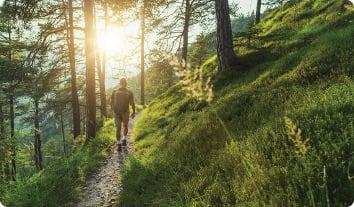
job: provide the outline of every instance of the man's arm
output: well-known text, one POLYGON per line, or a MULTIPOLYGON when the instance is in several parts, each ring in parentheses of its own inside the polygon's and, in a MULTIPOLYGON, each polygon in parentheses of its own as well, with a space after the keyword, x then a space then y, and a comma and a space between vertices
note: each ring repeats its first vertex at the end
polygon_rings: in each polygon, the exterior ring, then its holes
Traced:
POLYGON ((135 106, 134 97, 132 91, 131 93, 130 100, 130 104, 132 107, 133 112, 132 113, 131 115, 134 119, 135 115, 135 111, 136 113, 135 106))

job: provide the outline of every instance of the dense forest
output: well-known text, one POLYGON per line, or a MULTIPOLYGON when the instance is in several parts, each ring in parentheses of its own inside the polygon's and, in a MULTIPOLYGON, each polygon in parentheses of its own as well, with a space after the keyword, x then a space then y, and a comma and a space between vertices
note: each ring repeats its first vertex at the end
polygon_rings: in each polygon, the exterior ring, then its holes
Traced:
POLYGON ((254 1, 234 0, 63 0, 0 0, 0 206, 31 206, 35 207, 80 206, 349 206, 354 202, 354 9, 353 0, 260 0, 254 1), (128 141, 128 146, 120 151, 120 141, 116 133, 118 120, 122 119, 115 110, 116 93, 122 89, 122 79, 127 80, 129 92, 137 105, 123 135, 128 141))

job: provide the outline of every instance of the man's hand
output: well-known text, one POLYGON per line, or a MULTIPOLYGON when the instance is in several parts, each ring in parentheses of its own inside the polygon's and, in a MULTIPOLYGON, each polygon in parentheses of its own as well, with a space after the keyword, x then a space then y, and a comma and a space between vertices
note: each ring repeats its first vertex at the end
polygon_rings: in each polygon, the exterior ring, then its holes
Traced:
POLYGON ((131 115, 132 118, 135 118, 135 113, 134 111, 131 115))

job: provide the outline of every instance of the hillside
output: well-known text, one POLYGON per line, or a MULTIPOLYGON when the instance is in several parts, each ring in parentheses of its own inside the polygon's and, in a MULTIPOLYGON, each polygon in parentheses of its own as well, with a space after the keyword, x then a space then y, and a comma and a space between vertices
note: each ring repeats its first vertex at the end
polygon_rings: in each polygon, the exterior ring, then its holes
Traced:
POLYGON ((138 206, 142 204, 156 206, 326 206, 329 202, 331 206, 347 206, 354 201, 354 166, 353 162, 354 140, 354 10, 352 5, 343 10, 342 1, 320 1, 306 0, 294 5, 288 4, 269 13, 257 27, 250 45, 245 37, 235 39, 240 65, 227 72, 216 72, 216 57, 212 58, 201 67, 204 74, 212 77, 214 88, 214 97, 210 104, 186 95, 179 84, 153 101, 143 113, 134 131, 135 137, 135 154, 128 162, 122 182, 125 187, 121 195, 120 200, 122 206, 138 206))

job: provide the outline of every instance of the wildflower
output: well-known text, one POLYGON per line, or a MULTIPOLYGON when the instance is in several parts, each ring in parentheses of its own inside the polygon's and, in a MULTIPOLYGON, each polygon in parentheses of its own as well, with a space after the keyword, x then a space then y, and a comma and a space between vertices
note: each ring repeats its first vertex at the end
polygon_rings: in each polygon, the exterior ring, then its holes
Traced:
POLYGON ((211 78, 206 76, 203 72, 202 68, 201 67, 197 69, 193 70, 186 70, 186 68, 187 64, 182 60, 183 61, 178 61, 178 59, 174 56, 169 55, 170 63, 173 66, 176 76, 180 78, 180 82, 182 86, 182 88, 186 93, 187 95, 192 97, 200 101, 207 101, 209 104, 213 99, 213 86, 211 82, 211 78))
POLYGON ((295 150, 298 155, 303 156, 308 152, 309 148, 308 144, 309 140, 309 139, 304 140, 302 137, 302 131, 290 118, 286 117, 284 117, 287 130, 288 137, 290 141, 294 144, 295 150))

